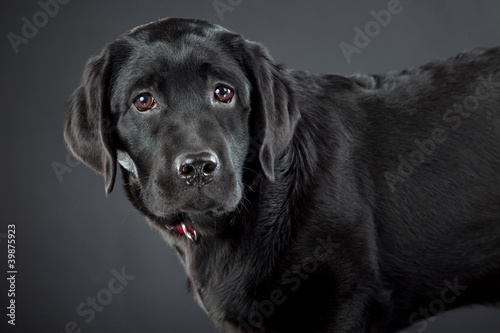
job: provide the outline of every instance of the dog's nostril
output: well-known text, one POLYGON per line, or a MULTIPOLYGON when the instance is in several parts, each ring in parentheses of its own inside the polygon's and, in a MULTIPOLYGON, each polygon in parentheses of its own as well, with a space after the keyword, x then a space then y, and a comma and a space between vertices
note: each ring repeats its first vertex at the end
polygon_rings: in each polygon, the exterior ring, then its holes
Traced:
POLYGON ((182 176, 187 177, 191 177, 195 175, 195 168, 191 165, 185 164, 181 166, 179 171, 182 176))
POLYGON ((215 170, 217 166, 217 164, 211 161, 208 161, 203 167, 203 172, 205 175, 209 175, 213 173, 215 170))

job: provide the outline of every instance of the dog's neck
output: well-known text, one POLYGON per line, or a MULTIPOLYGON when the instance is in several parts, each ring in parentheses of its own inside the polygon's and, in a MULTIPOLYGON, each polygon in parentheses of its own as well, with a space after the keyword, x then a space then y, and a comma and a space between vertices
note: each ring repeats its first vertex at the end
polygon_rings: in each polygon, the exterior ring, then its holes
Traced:
MULTIPOLYGON (((216 320, 223 320, 224 314, 220 308, 221 304, 230 304, 236 301, 231 299, 237 292, 239 297, 247 298, 251 294, 259 295, 269 293, 266 281, 271 281, 273 276, 283 274, 280 262, 290 255, 294 235, 300 227, 300 199, 303 195, 303 184, 308 184, 307 178, 312 177, 306 172, 311 170, 311 164, 304 168, 295 166, 306 163, 307 157, 303 153, 312 151, 313 147, 305 147, 309 143, 299 140, 293 140, 276 163, 275 182, 271 182, 263 175, 257 176, 251 189, 247 189, 235 214, 228 214, 224 223, 232 227, 218 236, 200 238, 199 243, 184 242, 186 247, 183 259, 188 277, 188 284, 203 308, 216 320), (276 214, 251 216, 247 212, 256 211, 268 211, 264 209, 250 209, 261 206, 273 207, 276 214), (243 295, 241 291, 231 290, 232 286, 245 286, 249 288, 243 295), (283 187, 291 190, 286 196, 281 195, 283 187), (292 221, 290 214, 293 210, 295 217, 292 221), (220 271, 216 274, 211 271, 215 269, 220 271), (220 273, 223 266, 225 274, 220 273), (235 260, 235 258, 244 258, 244 260, 235 260), (278 242, 274 237, 280 237, 278 242), (214 277, 220 279, 215 282, 214 277), (223 302, 221 298, 227 298, 223 302)), ((238 310, 242 313, 250 312, 250 308, 238 310)))

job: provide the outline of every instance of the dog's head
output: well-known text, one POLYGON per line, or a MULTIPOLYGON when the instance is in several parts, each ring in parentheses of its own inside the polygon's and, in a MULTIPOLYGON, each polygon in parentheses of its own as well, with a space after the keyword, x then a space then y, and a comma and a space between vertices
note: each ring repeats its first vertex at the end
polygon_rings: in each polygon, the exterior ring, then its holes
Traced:
POLYGON ((299 115, 286 81, 264 48, 220 27, 203 21, 182 19, 166 19, 136 28, 120 37, 90 59, 85 68, 82 82, 71 98, 65 133, 65 139, 73 153, 89 166, 104 176, 106 194, 112 191, 117 165, 121 165, 126 189, 135 206, 148 216, 175 225, 175 219, 181 214, 192 215, 215 215, 233 211, 239 204, 245 191, 245 173, 260 174, 272 182, 274 178, 274 163, 289 143, 299 115), (252 163, 254 155, 261 163, 252 163))

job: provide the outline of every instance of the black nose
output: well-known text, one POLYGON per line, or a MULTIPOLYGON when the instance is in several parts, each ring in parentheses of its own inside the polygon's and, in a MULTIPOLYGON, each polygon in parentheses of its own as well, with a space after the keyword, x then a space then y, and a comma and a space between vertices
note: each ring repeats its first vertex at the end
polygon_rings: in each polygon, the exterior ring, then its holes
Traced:
POLYGON ((197 153, 188 153, 179 155, 176 160, 176 167, 178 175, 184 180, 185 180, 187 185, 193 185, 201 187, 211 182, 218 171, 219 162, 217 156, 212 152, 205 151, 197 153))

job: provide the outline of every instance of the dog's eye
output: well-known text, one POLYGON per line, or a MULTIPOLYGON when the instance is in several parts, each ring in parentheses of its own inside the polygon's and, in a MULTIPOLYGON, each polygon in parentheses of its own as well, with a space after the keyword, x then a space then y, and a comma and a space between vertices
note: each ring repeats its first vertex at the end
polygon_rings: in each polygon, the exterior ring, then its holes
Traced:
POLYGON ((234 93, 232 89, 228 87, 224 86, 217 86, 214 92, 214 98, 219 101, 223 103, 230 103, 234 95, 234 93))
POLYGON ((137 110, 142 112, 155 108, 157 105, 156 101, 150 93, 142 93, 135 98, 133 102, 134 105, 137 110))

